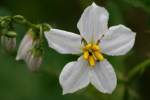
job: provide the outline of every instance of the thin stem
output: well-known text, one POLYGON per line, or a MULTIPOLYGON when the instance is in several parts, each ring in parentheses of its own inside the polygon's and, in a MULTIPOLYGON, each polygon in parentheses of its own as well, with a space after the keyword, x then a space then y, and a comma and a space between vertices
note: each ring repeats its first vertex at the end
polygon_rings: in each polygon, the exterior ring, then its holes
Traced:
POLYGON ((43 25, 44 29, 43 27, 44 30, 48 30, 52 27, 50 25, 45 23, 39 24, 34 24, 32 23, 28 20, 22 16, 20 15, 16 15, 11 17, 15 22, 20 24, 27 25, 27 26, 32 28, 35 29, 40 30, 40 29, 39 25, 43 25))
POLYGON ((126 78, 124 74, 121 73, 123 72, 118 72, 116 73, 117 75, 118 83, 126 84, 124 83, 128 82, 127 76, 126 78))
POLYGON ((36 25, 32 23, 23 17, 24 16, 18 15, 14 15, 16 16, 12 16, 12 18, 15 22, 20 24, 25 25, 34 29, 40 30, 40 28, 36 25))
POLYGON ((124 87, 125 87, 124 93, 123 100, 129 100, 129 96, 127 84, 126 83, 124 87))
POLYGON ((25 25, 27 25, 27 26, 32 28, 35 29, 40 30, 40 28, 34 24, 33 24, 30 22, 26 20, 25 25))

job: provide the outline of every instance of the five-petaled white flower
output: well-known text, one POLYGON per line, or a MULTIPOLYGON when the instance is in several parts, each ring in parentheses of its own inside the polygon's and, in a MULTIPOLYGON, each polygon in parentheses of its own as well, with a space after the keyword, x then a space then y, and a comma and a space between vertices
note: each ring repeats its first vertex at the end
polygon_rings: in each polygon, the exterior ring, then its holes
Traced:
POLYGON ((59 81, 63 89, 63 94, 72 93, 80 89, 85 87, 90 83, 98 90, 101 92, 106 93, 112 93, 112 92, 115 88, 117 84, 117 81, 115 72, 112 66, 103 56, 103 54, 114 56, 124 55, 125 54, 133 47, 135 40, 135 36, 137 35, 128 28, 122 25, 113 26, 108 29, 108 25, 107 27, 109 15, 106 9, 102 7, 97 6, 94 2, 93 4, 86 8, 83 13, 77 25, 78 28, 80 32, 80 35, 79 35, 61 30, 56 29, 52 29, 48 32, 44 32, 47 39, 49 46, 54 49, 60 53, 65 54, 84 54, 76 61, 71 62, 67 64, 66 64, 61 73, 59 79, 59 81))

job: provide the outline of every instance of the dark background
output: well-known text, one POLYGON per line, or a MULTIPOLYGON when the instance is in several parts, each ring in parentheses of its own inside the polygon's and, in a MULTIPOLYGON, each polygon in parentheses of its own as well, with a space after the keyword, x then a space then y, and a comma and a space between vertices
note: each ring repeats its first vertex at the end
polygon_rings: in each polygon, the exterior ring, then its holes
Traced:
MULTIPOLYGON (((0 100, 61 100, 109 100, 122 100, 124 93, 124 85, 120 82, 119 82, 116 90, 110 95, 103 94, 99 92, 91 85, 86 88, 79 91, 73 94, 62 96, 62 89, 59 84, 58 80, 59 74, 61 70, 66 63, 77 59, 79 56, 66 55, 62 55, 49 48, 46 48, 42 65, 39 72, 33 73, 28 70, 25 63, 23 61, 15 62, 15 57, 16 53, 10 55, 6 52, 0 47, 0 100)), ((103 6, 109 11, 110 17, 109 22, 109 26, 120 24, 124 24, 137 33, 136 41, 134 47, 128 54, 124 56, 114 57, 107 57, 112 64, 119 77, 120 73, 124 73, 128 74, 127 72, 137 65, 150 58, 150 0, 95 0, 96 4, 103 6)), ((76 25, 84 9, 94 1, 90 0, 0 0, 0 14, 1 16, 21 14, 26 18, 32 22, 36 24, 46 22, 50 24, 54 27, 65 30, 74 32, 79 33, 77 29, 76 25)), ((134 100, 150 100, 150 68, 147 68, 145 72, 142 75, 137 77, 137 78, 130 87, 129 99, 134 100)), ((17 41, 18 46, 24 35, 28 28, 19 25, 15 25, 15 28, 18 34, 17 41)))

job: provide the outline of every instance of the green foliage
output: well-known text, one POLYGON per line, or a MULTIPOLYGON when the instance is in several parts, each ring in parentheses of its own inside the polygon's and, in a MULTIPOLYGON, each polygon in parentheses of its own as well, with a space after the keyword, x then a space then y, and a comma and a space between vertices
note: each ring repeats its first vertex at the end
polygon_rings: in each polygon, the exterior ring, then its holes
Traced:
POLYGON ((129 4, 134 7, 140 7, 141 8, 148 13, 150 13, 150 8, 149 4, 150 6, 150 1, 148 0, 123 0, 123 3, 125 3, 129 4))

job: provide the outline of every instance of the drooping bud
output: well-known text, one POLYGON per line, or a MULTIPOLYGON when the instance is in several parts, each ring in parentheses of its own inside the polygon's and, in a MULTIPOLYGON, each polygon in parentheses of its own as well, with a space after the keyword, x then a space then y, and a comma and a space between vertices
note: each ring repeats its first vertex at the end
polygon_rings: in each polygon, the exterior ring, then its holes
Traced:
POLYGON ((30 71, 37 71, 39 68, 42 62, 42 57, 43 49, 40 48, 42 48, 41 46, 40 37, 39 39, 36 35, 33 34, 37 34, 31 29, 30 29, 25 36, 22 41, 19 47, 19 49, 17 55, 16 60, 21 60, 21 59, 25 61, 30 71), (35 39, 34 35, 35 36, 37 37, 35 39))
POLYGON ((26 53, 25 61, 30 71, 38 71, 39 68, 42 62, 42 56, 38 55, 40 56, 34 55, 34 52, 33 54, 31 49, 31 51, 28 51, 27 55, 26 53))
POLYGON ((12 31, 9 31, 7 32, 1 36, 1 43, 4 48, 5 49, 7 50, 5 51, 11 52, 9 51, 14 51, 16 47, 16 32, 12 31))
POLYGON ((32 47, 33 39, 30 33, 27 33, 24 37, 21 42, 17 53, 16 60, 23 60, 25 57, 27 53, 32 47))

